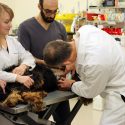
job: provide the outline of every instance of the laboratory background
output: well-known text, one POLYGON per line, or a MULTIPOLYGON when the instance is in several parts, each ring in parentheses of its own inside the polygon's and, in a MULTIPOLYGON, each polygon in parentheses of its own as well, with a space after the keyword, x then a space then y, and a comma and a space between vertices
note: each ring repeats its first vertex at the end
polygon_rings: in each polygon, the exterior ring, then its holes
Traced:
MULTIPOLYGON (((73 40, 74 36, 81 26, 86 25, 93 25, 101 29, 109 34, 113 36, 116 41, 120 46, 125 47, 125 0, 58 0, 58 12, 56 15, 55 20, 63 24, 65 28, 67 33, 67 37, 68 41, 73 40)), ((9 6, 14 12, 14 18, 12 21, 12 28, 10 31, 9 35, 15 37, 17 40, 17 33, 19 25, 25 20, 32 17, 36 16, 36 14, 40 12, 39 11, 38 6, 39 0, 0 0, 0 3, 3 3, 9 6)), ((75 116, 71 123, 71 125, 99 125, 99 122, 102 114, 104 103, 104 102, 103 98, 99 95, 92 99, 94 101, 86 106, 83 104, 78 111, 75 116)), ((69 100, 71 109, 72 108, 73 108, 78 98, 72 98, 70 99, 69 100)), ((8 123, 4 124, 5 120, 6 122, 6 117, 0 120, 3 123, 1 125, 12 125, 8 123)), ((52 115, 49 119, 53 121, 52 115)), ((34 118, 35 116, 34 115, 32 114, 34 118)), ((70 73, 69 76, 67 77, 70 77, 70 73)))

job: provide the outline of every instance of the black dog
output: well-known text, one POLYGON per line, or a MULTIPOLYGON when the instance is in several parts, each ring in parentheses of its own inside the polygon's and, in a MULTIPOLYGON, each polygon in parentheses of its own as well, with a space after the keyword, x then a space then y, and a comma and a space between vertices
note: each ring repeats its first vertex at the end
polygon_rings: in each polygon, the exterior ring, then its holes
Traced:
MULTIPOLYGON (((19 91, 13 94, 16 96, 17 93, 21 95, 23 92, 28 93, 26 92, 30 92, 31 95, 31 92, 40 92, 44 91, 47 92, 51 92, 57 89, 58 89, 56 76, 54 74, 47 66, 43 65, 36 65, 36 67, 31 71, 26 71, 24 75, 29 75, 34 80, 34 84, 29 88, 25 87, 24 85, 17 82, 11 83, 7 83, 7 85, 5 89, 6 93, 7 94, 3 94, 2 90, 1 92, 0 90, 0 100, 1 102, 6 100, 6 99, 12 92, 13 91, 19 91)), ((11 66, 4 70, 7 72, 12 72, 12 70, 17 66, 11 66)), ((42 100, 42 97, 41 98, 42 100)))
MULTIPOLYGON (((31 77, 35 82, 35 84, 31 86, 31 88, 29 89, 23 85, 17 82, 11 83, 7 83, 6 90, 5 88, 6 92, 6 93, 10 93, 13 90, 24 91, 22 92, 26 91, 24 92, 29 91, 39 91, 43 90, 47 92, 51 92, 59 88, 57 86, 57 81, 56 77, 52 71, 47 66, 43 65, 36 65, 36 67, 31 71, 24 72, 26 73, 23 75, 30 75, 31 77), (44 82, 44 84, 41 84, 41 82, 44 82)), ((7 68, 3 71, 10 72, 17 66, 12 66, 7 68)), ((1 97, 0 99, 1 101, 1 97)))

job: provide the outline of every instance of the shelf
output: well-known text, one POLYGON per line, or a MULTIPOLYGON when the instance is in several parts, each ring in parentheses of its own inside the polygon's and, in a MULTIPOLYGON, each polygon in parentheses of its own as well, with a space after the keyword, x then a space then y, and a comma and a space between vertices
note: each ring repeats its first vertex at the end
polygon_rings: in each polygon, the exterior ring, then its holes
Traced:
POLYGON ((111 21, 98 21, 100 20, 92 21, 86 20, 87 23, 94 23, 103 24, 107 25, 105 24, 110 25, 125 25, 123 24, 124 22, 111 21))
POLYGON ((93 6, 89 6, 90 9, 125 9, 125 7, 119 7, 111 6, 107 7, 109 6, 105 7, 101 7, 93 6))

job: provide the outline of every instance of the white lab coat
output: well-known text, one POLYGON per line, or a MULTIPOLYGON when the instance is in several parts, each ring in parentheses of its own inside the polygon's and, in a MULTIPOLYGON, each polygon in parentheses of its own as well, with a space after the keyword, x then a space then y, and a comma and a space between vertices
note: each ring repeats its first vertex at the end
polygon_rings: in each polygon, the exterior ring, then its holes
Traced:
POLYGON ((92 98, 100 94, 106 99, 105 107, 101 122, 100 124, 103 125, 125 125, 125 104, 121 98, 120 94, 121 94, 125 95, 125 51, 123 51, 122 47, 115 41, 113 37, 109 35, 105 32, 95 27, 90 25, 86 25, 86 26, 81 27, 78 32, 80 33, 79 39, 76 43, 77 49, 77 53, 76 70, 80 77, 81 81, 74 83, 72 87, 72 91, 81 96, 88 98, 92 98))
POLYGON ((13 37, 9 36, 7 36, 6 39, 8 46, 9 53, 5 48, 1 47, 0 50, 0 78, 1 80, 5 80, 7 82, 13 82, 17 79, 16 78, 17 75, 13 73, 9 73, 4 71, 4 69, 13 65, 17 66, 15 65, 25 64, 30 67, 31 67, 31 71, 35 66, 35 60, 33 56, 30 54, 32 53, 30 53, 24 49, 22 45, 13 37))

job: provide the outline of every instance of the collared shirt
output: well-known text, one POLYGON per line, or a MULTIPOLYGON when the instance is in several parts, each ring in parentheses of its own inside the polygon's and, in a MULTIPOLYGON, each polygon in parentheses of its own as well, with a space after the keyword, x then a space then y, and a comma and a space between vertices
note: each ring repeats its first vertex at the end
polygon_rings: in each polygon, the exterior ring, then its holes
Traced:
POLYGON ((116 42, 114 38, 105 32, 95 27, 90 25, 86 25, 86 26, 81 27, 78 32, 80 33, 79 39, 76 44, 77 44, 77 55, 76 66, 76 70, 80 77, 81 81, 74 83, 72 87, 72 91, 81 96, 88 98, 92 98, 100 94, 104 95, 105 94, 110 93, 114 91, 121 93, 125 96, 125 52, 121 46, 116 42))
POLYGON ((14 82, 16 80, 16 76, 18 75, 11 73, 5 72, 4 69, 13 65, 18 66, 16 65, 24 64, 30 67, 31 67, 32 70, 35 66, 35 60, 33 56, 27 51, 23 48, 21 44, 14 38, 10 36, 7 36, 6 39, 8 47, 8 50, 3 47, 0 48, 0 79, 3 80, 7 81, 8 82, 14 82))

